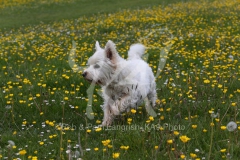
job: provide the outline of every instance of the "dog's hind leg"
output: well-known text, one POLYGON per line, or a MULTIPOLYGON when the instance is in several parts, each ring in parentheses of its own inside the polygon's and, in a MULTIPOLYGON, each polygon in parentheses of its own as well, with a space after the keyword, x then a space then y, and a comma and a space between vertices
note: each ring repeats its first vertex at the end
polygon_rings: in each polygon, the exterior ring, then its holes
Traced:
POLYGON ((151 116, 156 117, 157 115, 153 108, 154 107, 150 104, 153 103, 149 101, 148 97, 147 96, 144 100, 145 104, 145 106, 147 113, 151 116))
POLYGON ((147 96, 148 100, 149 98, 150 104, 153 108, 154 106, 155 108, 155 104, 157 99, 157 95, 156 90, 154 90, 150 92, 147 96))
POLYGON ((152 82, 150 86, 150 91, 147 96, 150 101, 152 107, 155 107, 155 104, 157 99, 156 84, 154 80, 153 84, 152 82))

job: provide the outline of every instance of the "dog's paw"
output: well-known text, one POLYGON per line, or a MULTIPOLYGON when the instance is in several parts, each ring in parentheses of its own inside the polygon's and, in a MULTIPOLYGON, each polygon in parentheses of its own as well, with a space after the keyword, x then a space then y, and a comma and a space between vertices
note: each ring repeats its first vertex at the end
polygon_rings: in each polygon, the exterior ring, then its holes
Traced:
POLYGON ((112 120, 108 120, 110 119, 107 120, 102 122, 103 123, 99 126, 103 127, 106 127, 111 126, 112 122, 112 120))

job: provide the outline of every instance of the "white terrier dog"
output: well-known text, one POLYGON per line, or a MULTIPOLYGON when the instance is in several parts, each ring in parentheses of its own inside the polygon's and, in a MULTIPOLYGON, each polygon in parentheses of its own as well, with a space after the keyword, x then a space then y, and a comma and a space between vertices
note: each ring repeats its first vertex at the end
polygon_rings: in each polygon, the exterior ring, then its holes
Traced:
POLYGON ((156 85, 154 76, 152 70, 145 61, 142 60, 141 56, 144 54, 145 48, 142 44, 135 44, 131 46, 128 52, 128 59, 126 60, 119 56, 116 50, 115 45, 112 41, 108 41, 104 49, 101 48, 98 42, 96 42, 96 52, 89 58, 88 63, 89 67, 84 71, 82 75, 85 79, 89 81, 97 84, 101 86, 103 91, 104 104, 103 106, 104 116, 102 126, 110 126, 115 116, 120 114, 121 112, 128 111, 132 108, 137 108, 144 100, 147 112, 151 115, 155 116, 156 113, 153 110, 152 106, 155 106, 155 102, 157 98, 156 89, 156 85))

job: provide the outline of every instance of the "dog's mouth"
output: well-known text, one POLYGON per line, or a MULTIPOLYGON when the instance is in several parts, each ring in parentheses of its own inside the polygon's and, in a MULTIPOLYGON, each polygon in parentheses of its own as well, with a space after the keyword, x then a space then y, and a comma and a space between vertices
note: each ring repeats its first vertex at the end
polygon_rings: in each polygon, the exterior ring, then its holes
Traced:
POLYGON ((103 85, 103 84, 100 80, 96 81, 95 81, 92 79, 86 79, 87 81, 91 83, 94 82, 99 85, 103 85))
POLYGON ((103 85, 101 81, 99 79, 96 83, 96 84, 101 85, 103 85))

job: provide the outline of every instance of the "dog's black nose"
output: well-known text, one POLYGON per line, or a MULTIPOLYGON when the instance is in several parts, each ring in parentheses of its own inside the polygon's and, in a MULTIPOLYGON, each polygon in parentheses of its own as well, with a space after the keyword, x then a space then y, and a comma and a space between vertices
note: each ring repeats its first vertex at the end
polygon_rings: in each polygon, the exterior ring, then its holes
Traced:
POLYGON ((82 75, 84 77, 86 77, 87 73, 88 72, 83 72, 82 75))

